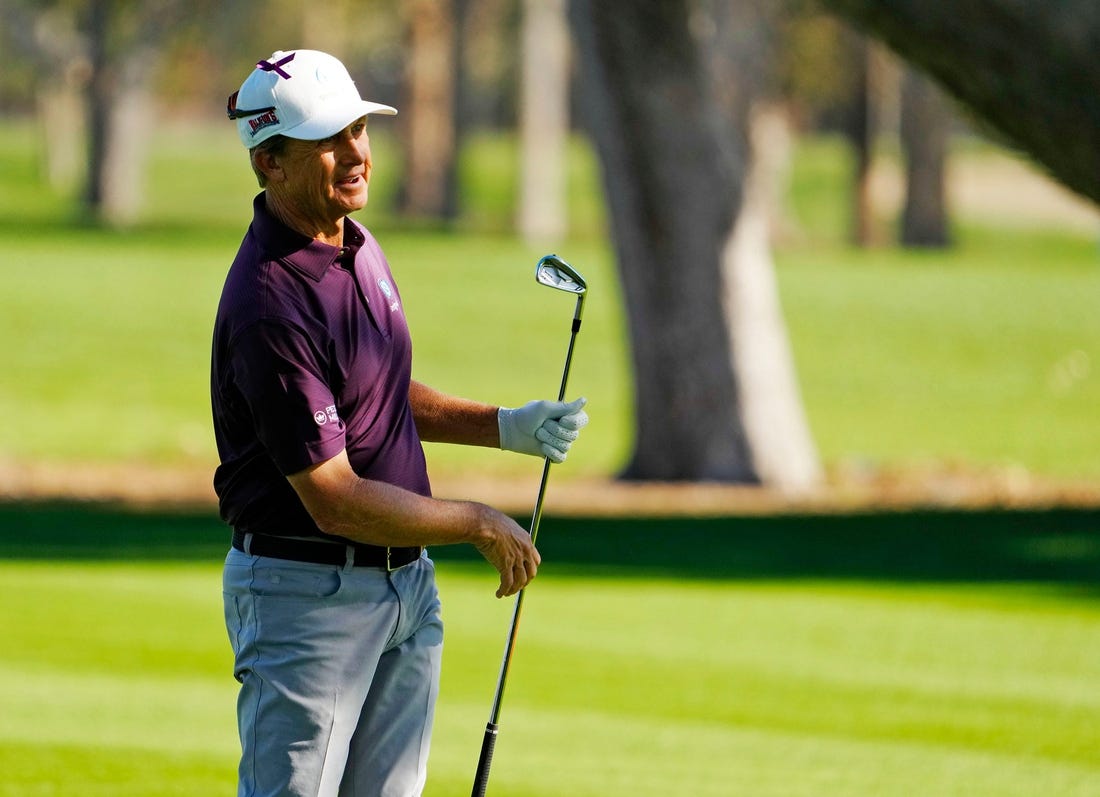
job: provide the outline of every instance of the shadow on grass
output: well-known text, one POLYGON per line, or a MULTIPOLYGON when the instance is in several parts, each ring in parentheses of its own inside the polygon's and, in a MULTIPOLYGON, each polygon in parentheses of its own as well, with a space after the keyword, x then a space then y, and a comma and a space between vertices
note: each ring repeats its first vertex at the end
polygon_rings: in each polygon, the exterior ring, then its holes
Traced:
MULTIPOLYGON (((818 579, 929 582, 1032 582, 1076 587, 1100 593, 1100 510, 1057 509, 1046 511, 919 511, 817 516, 789 515, 693 519, 605 518, 591 519, 544 517, 539 536, 539 550, 555 567, 610 575, 716 579, 818 579)), ((0 503, 0 559, 222 561, 228 542, 228 530, 211 511, 141 510, 107 504, 51 503, 0 503)), ((479 557, 470 546, 433 547, 432 557, 441 562, 478 561, 479 557)))

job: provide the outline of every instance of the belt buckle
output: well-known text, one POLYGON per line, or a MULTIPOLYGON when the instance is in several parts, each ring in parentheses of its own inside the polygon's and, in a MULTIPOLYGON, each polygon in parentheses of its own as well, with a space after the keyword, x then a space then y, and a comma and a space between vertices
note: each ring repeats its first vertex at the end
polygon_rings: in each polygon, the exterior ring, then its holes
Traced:
MULTIPOLYGON (((392 554, 393 548, 386 546, 386 563, 385 568, 387 573, 391 573, 404 568, 415 562, 417 557, 403 562, 395 566, 392 562, 392 554)), ((420 547, 419 550, 422 552, 424 548, 420 547)), ((402 548, 403 551, 407 549, 402 548)))

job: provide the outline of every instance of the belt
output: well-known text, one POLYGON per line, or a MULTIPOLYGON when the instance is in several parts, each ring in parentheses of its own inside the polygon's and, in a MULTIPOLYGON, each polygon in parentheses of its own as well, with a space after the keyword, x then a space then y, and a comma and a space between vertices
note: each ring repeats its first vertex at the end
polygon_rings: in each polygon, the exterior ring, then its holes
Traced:
POLYGON ((252 555, 320 564, 380 568, 391 572, 419 559, 423 549, 419 547, 388 547, 357 543, 342 544, 319 540, 315 541, 285 538, 270 535, 250 534, 234 531, 232 541, 233 548, 252 555))

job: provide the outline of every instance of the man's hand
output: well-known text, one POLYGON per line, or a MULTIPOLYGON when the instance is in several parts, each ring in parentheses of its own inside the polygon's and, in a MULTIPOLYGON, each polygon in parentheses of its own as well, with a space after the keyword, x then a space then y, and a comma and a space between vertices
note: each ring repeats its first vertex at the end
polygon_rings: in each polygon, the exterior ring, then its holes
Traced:
POLYGON ((515 594, 526 586, 536 575, 541 558, 528 533, 512 519, 492 508, 482 505, 481 531, 474 545, 487 561, 495 567, 500 575, 500 585, 495 596, 499 598, 515 594))
POLYGON ((570 403, 550 401, 532 401, 519 408, 499 408, 498 419, 501 449, 548 458, 555 463, 564 462, 568 451, 589 419, 583 408, 587 402, 583 396, 570 403))

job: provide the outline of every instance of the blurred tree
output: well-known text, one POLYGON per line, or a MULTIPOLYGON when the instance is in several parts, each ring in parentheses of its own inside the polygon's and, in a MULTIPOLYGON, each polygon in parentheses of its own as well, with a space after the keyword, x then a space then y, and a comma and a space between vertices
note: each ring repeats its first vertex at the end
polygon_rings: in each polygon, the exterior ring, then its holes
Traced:
POLYGON ((840 129, 852 147, 854 166, 853 171, 851 240, 858 246, 870 246, 883 239, 874 200, 873 181, 876 148, 884 135, 899 136, 905 164, 905 200, 900 226, 900 240, 906 246, 943 246, 949 243, 946 191, 947 146, 954 115, 940 91, 917 71, 899 64, 883 45, 807 0, 789 0, 783 30, 784 94, 813 130, 840 129))
POLYGON ((950 244, 946 195, 946 179, 948 148, 953 118, 949 104, 936 84, 919 71, 910 67, 904 70, 901 92, 900 135, 906 170, 906 192, 901 225, 901 243, 906 247, 943 248, 950 244))
POLYGON ((556 241, 567 233, 565 148, 569 125, 569 105, 570 45, 565 0, 522 0, 523 17, 521 35, 522 76, 519 119, 521 160, 517 227, 525 240, 534 244, 556 241))
POLYGON ((763 209, 770 203, 758 190, 767 184, 766 158, 753 157, 768 137, 752 139, 750 132, 767 93, 774 46, 776 2, 647 0, 624 14, 618 4, 574 0, 570 13, 582 66, 585 114, 600 157, 627 309, 635 376, 635 447, 625 478, 672 480, 712 480, 802 489, 816 483, 820 472, 799 399, 775 289, 763 209))
POLYGON ((58 189, 71 188, 82 178, 84 127, 83 91, 88 79, 89 64, 85 39, 78 30, 78 10, 75 3, 32 4, 14 1, 0 5, 0 47, 10 56, 3 75, 19 79, 26 94, 21 101, 32 102, 40 123, 42 170, 49 184, 58 189))
POLYGON ((513 128, 516 118, 516 101, 519 91, 520 7, 514 0, 467 0, 469 7, 465 15, 461 40, 463 44, 460 121, 463 128, 513 128))
POLYGON ((962 0, 941 4, 910 0, 821 0, 824 5, 887 43, 907 60, 919 66, 1007 138, 1031 154, 1067 187, 1100 202, 1100 98, 1100 5, 1094 0, 1063 0, 1054 4, 1025 0, 962 0))
POLYGON ((213 0, 57 0, 38 2, 9 1, 0 6, 3 30, 26 34, 4 36, 34 68, 34 94, 42 127, 47 174, 54 184, 67 184, 79 176, 84 178, 83 198, 90 219, 124 226, 135 219, 141 206, 146 143, 157 109, 149 100, 164 46, 189 14, 200 14, 219 5, 213 0), (86 129, 86 158, 75 156, 81 135, 86 129), (86 173, 78 175, 81 161, 86 162, 86 173))
POLYGON ((865 37, 847 28, 844 38, 848 44, 847 55, 851 63, 852 80, 850 85, 852 96, 845 132, 854 155, 851 238, 854 244, 861 247, 869 247, 874 241, 874 208, 872 200, 871 183, 872 167, 878 122, 873 84, 873 72, 872 43, 865 37))
POLYGON ((851 86, 856 82, 859 65, 852 56, 852 35, 847 26, 833 15, 822 11, 814 0, 786 0, 778 26, 780 41, 776 55, 780 92, 791 106, 799 127, 805 129, 834 131, 845 128, 853 100, 851 86))
POLYGON ((357 26, 352 24, 352 0, 325 0, 324 4, 315 0, 299 0, 302 21, 300 39, 282 49, 300 48, 324 51, 344 61, 349 57, 349 40, 357 30, 357 26))
POLYGON ((150 91, 160 43, 165 31, 172 29, 173 13, 182 10, 182 2, 174 8, 152 9, 154 13, 143 15, 139 4, 115 0, 90 0, 84 28, 88 33, 90 62, 88 134, 89 138, 88 174, 84 198, 89 212, 97 220, 120 226, 136 221, 143 197, 142 181, 154 108, 150 101, 150 91), (164 18, 155 12, 161 10, 168 12, 164 18))
POLYGON ((460 66, 459 47, 460 20, 466 4, 460 0, 402 0, 401 9, 408 30, 408 54, 406 78, 406 97, 399 121, 403 129, 402 142, 404 148, 405 168, 399 203, 401 212, 408 217, 427 219, 449 219, 457 216, 457 96, 460 66))

